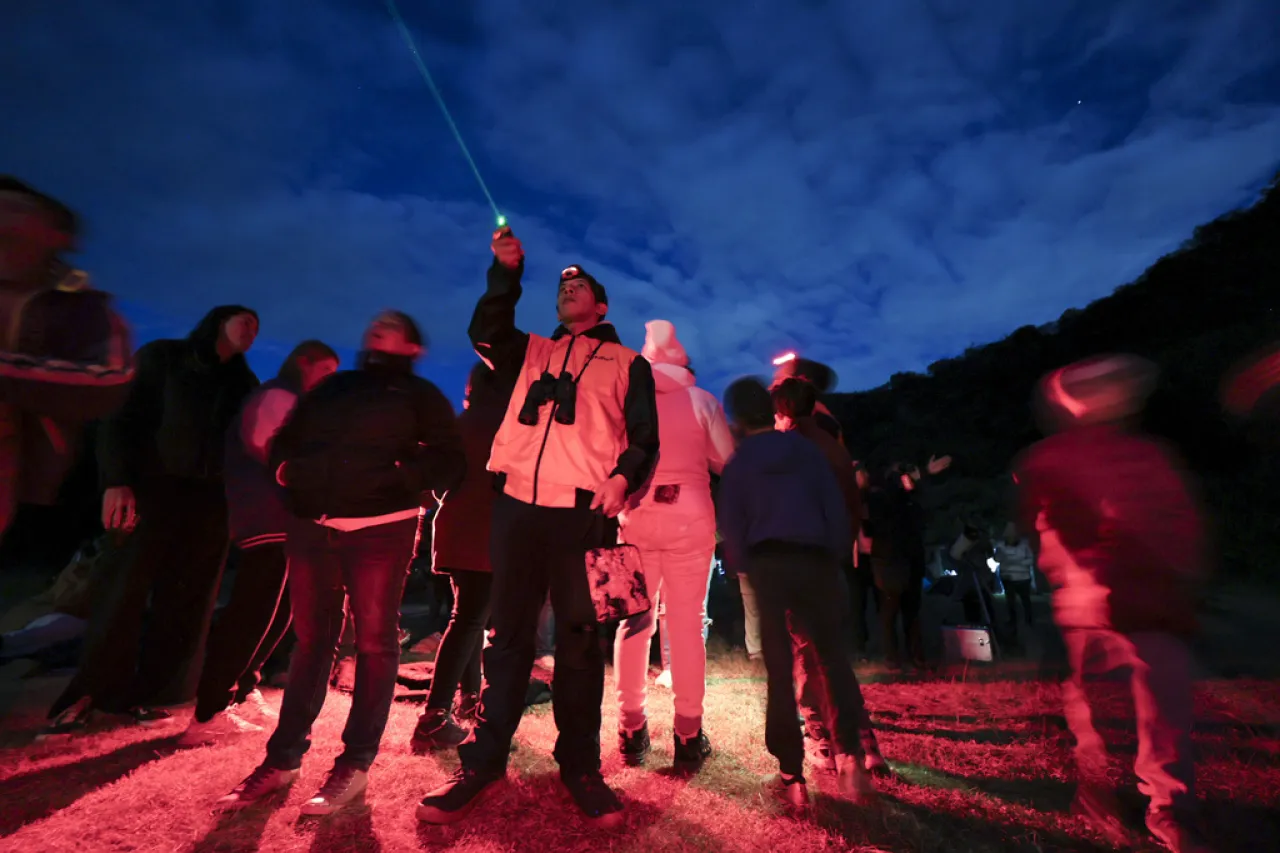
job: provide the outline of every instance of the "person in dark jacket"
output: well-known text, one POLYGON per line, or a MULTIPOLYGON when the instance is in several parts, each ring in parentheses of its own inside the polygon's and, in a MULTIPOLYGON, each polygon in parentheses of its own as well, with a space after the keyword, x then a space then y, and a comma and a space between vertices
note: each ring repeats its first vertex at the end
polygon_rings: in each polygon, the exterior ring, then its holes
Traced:
POLYGON ((59 489, 76 464, 86 424, 110 414, 123 403, 133 376, 132 349, 127 325, 113 308, 110 295, 90 287, 88 275, 67 265, 61 257, 75 249, 79 218, 62 203, 11 177, 0 177, 0 536, 8 529, 19 503, 51 505, 58 499, 59 489))
POLYGON ((136 354, 136 376, 123 407, 101 426, 98 451, 100 475, 104 488, 102 526, 127 538, 122 570, 108 600, 95 616, 80 669, 52 709, 49 735, 84 727, 90 710, 132 714, 142 723, 170 716, 161 707, 185 702, 195 690, 193 672, 211 619, 228 544, 227 506, 223 480, 225 432, 246 398, 259 383, 244 357, 258 334, 258 317, 251 309, 233 305, 212 309, 185 340, 154 340, 136 354), (142 636, 143 616, 150 602, 146 636, 142 636))
POLYGON ((277 728, 268 742, 266 760, 216 806, 229 811, 251 804, 294 781, 310 744, 310 729, 323 707, 348 598, 356 629, 356 668, 351 707, 343 734, 344 749, 317 795, 302 805, 304 815, 326 815, 354 801, 367 787, 367 772, 376 756, 394 695, 400 654, 399 619, 400 602, 416 545, 420 508, 429 491, 448 491, 462 480, 467 465, 452 406, 435 385, 413 373, 425 344, 418 326, 406 313, 387 311, 376 318, 366 333, 356 370, 335 373, 302 398, 270 448, 270 466, 285 489, 294 520, 285 543, 296 640, 277 728))
POLYGON ((873 487, 868 495, 868 515, 865 527, 871 546, 872 572, 880 599, 880 616, 886 662, 890 668, 897 669, 902 666, 897 624, 900 615, 908 653, 914 666, 921 669, 926 666, 919 615, 921 608, 925 573, 924 512, 914 497, 916 480, 898 464, 884 471, 879 487, 873 487))
POLYGON ((791 631, 796 631, 812 644, 825 688, 823 718, 829 721, 839 748, 836 760, 839 790, 863 803, 874 796, 874 785, 866 769, 859 729, 864 713, 857 681, 846 656, 842 627, 844 612, 839 563, 854 547, 849 508, 825 456, 812 442, 796 433, 774 430, 774 404, 765 386, 752 378, 733 382, 725 393, 725 408, 743 440, 721 475, 719 520, 726 547, 726 560, 750 577, 759 594, 762 646, 767 675, 766 748, 778 759, 781 773, 772 787, 774 793, 792 808, 805 809, 810 805, 803 770, 805 751, 797 716, 791 631))
POLYGON ((494 234, 487 292, 479 301, 469 329, 472 344, 501 380, 513 382, 515 390, 493 445, 488 468, 496 474, 501 494, 495 499, 491 536, 493 641, 483 657, 486 681, 481 719, 472 737, 458 748, 462 766, 448 783, 425 796, 416 814, 428 823, 452 823, 464 818, 485 793, 505 777, 511 742, 523 713, 535 651, 538 615, 550 589, 556 628, 556 662, 552 697, 559 734, 555 751, 562 782, 586 818, 601 828, 621 826, 623 805, 600 774, 600 734, 605 664, 598 622, 585 567, 587 551, 618 542, 613 519, 654 470, 659 446, 655 384, 648 360, 622 345, 613 326, 604 320, 609 306, 605 287, 576 264, 561 272, 556 304, 560 325, 550 338, 521 331, 515 325, 515 310, 522 292, 523 248, 507 228, 494 234))
POLYGON ((235 581, 230 600, 220 614, 209 638, 193 717, 183 737, 183 745, 194 745, 262 729, 252 721, 243 718, 237 711, 272 720, 277 716, 257 688, 263 666, 290 625, 291 613, 286 583, 287 571, 285 543, 291 517, 285 505, 284 493, 268 463, 272 442, 300 398, 337 370, 340 359, 331 347, 314 339, 299 344, 284 361, 276 378, 260 386, 248 399, 226 435, 226 484, 231 540, 235 549, 235 581))
POLYGON ((481 656, 485 629, 489 620, 492 575, 489 548, 492 509, 496 497, 490 473, 486 470, 493 441, 504 417, 514 387, 501 381, 484 362, 478 362, 469 374, 463 412, 457 418, 467 458, 467 475, 459 486, 440 496, 432 530, 433 571, 449 576, 453 590, 453 612, 437 652, 430 690, 412 739, 415 750, 431 750, 457 746, 467 735, 450 712, 460 686, 459 717, 473 717, 478 709, 481 684, 481 656))
MULTIPOLYGON (((825 457, 840 487, 849 515, 849 525, 856 543, 864 518, 862 499, 852 458, 841 443, 814 420, 817 391, 811 383, 790 377, 772 389, 776 429, 784 432, 792 430, 815 444, 825 457)), ((822 715, 823 707, 822 697, 827 693, 815 647, 802 632, 792 631, 796 665, 797 699, 815 762, 825 769, 836 770, 835 751, 831 742, 830 729, 822 715)), ((866 770, 879 775, 889 775, 889 768, 880 751, 872 724, 855 677, 863 712, 859 724, 866 770)), ((853 577, 853 548, 840 559, 846 578, 853 577)))

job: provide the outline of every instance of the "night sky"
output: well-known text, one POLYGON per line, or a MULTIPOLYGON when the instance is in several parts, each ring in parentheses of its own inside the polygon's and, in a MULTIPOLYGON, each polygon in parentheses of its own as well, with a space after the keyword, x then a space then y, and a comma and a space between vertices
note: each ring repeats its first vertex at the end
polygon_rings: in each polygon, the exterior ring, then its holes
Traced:
MULTIPOLYGON (((639 348, 646 319, 673 320, 705 384, 717 392, 731 375, 767 372, 769 358, 788 347, 836 366, 842 391, 867 388, 1103 296, 1189 237, 1194 226, 1253 199, 1280 165, 1280 0, 1042 0, 793 0, 786 2, 400 0, 400 6, 494 194, 529 254, 520 322, 527 330, 552 331, 557 271, 579 261, 610 288, 613 320, 626 343, 639 348)), ((185 333, 212 304, 242 302, 260 310, 263 334, 251 360, 265 378, 297 339, 316 336, 350 350, 368 319, 385 306, 407 309, 429 330, 433 348, 422 370, 456 400, 471 361, 465 326, 483 284, 493 217, 381 0, 162 2, 158 0, 10 0, 0 32, 0 167, 61 198, 88 219, 81 264, 121 300, 141 340, 185 333)))

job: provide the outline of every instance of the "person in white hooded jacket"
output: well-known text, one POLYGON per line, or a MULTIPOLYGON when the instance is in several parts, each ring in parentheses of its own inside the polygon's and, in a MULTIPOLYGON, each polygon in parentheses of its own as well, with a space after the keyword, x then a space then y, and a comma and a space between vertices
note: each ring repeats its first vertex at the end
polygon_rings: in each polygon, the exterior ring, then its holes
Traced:
POLYGON ((639 548, 648 590, 655 608, 623 621, 615 640, 615 671, 620 709, 619 751, 627 765, 643 765, 651 746, 645 709, 648 665, 658 608, 664 608, 666 629, 670 634, 671 676, 674 699, 674 757, 677 765, 698 767, 712 753, 709 741, 702 729, 706 660, 703 631, 708 583, 715 546, 716 516, 711 491, 710 473, 720 473, 735 447, 722 406, 712 394, 696 386, 688 357, 670 321, 655 320, 646 324, 647 336, 641 355, 651 363, 655 383, 661 452, 649 486, 636 493, 620 516, 622 540, 639 548))

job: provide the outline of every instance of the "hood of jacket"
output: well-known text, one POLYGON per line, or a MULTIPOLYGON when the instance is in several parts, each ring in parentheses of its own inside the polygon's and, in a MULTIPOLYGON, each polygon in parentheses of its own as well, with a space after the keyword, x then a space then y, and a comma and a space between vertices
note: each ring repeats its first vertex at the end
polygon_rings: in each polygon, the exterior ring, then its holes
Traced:
POLYGON ((655 389, 658 394, 663 394, 686 390, 695 385, 695 376, 686 368, 671 364, 654 363, 652 369, 655 385, 655 389))

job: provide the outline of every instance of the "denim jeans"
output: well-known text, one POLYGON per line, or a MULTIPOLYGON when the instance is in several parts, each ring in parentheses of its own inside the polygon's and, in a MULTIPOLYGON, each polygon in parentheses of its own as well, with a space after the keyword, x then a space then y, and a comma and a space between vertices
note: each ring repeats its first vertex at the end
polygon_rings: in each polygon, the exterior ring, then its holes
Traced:
POLYGON ((554 755, 562 770, 569 773, 595 772, 600 768, 600 736, 605 660, 584 562, 586 551, 604 543, 605 530, 600 515, 585 508, 553 508, 531 505, 502 494, 494 502, 491 535, 492 586, 491 591, 492 644, 482 654, 486 685, 482 697, 479 725, 457 751, 464 767, 486 773, 501 774, 507 766, 511 742, 522 716, 536 649, 536 637, 540 614, 549 590, 554 611, 556 635, 556 664, 552 684, 553 712, 558 732, 554 755))
POLYGON ((356 668, 352 704, 342 736, 345 749, 335 762, 366 771, 375 759, 393 700, 400 657, 399 634, 400 602, 416 542, 417 522, 416 518, 345 532, 302 520, 291 530, 287 544, 294 632, 297 638, 277 728, 267 745, 267 765, 281 769, 297 769, 310 746, 311 728, 327 697, 329 678, 344 622, 344 601, 349 598, 356 632, 356 668))

